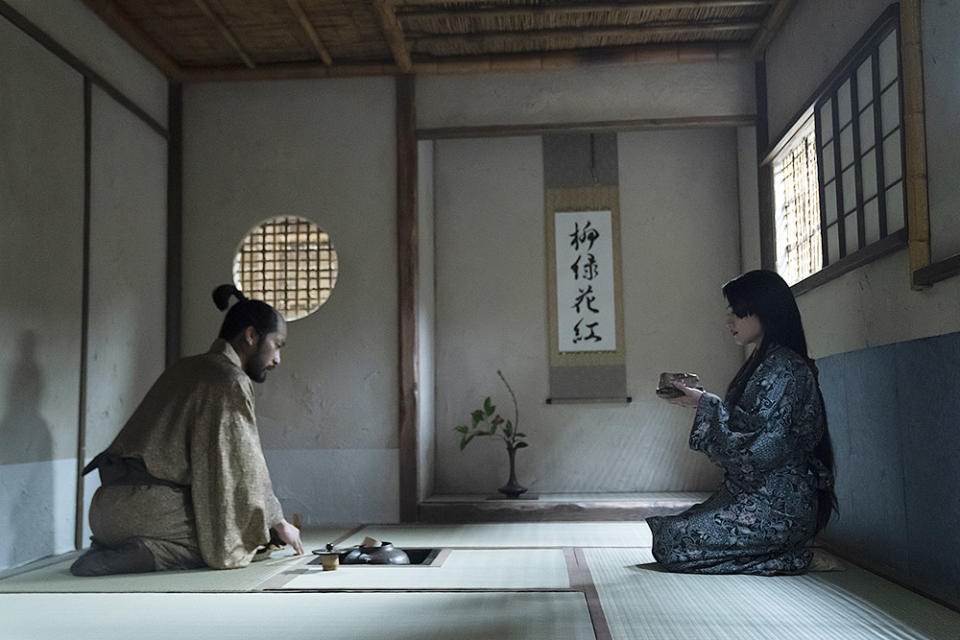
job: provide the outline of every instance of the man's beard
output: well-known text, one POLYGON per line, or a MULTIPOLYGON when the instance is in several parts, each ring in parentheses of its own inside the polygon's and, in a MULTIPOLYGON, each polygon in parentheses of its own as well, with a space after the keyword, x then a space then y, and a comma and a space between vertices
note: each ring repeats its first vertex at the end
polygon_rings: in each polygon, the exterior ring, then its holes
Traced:
POLYGON ((263 351, 261 346, 257 351, 253 358, 249 360, 245 368, 245 372, 251 380, 257 383, 262 383, 266 380, 267 372, 273 367, 264 363, 262 359, 262 355, 263 351))
POLYGON ((257 383, 261 383, 265 382, 267 372, 270 368, 258 368, 256 371, 252 370, 251 371, 252 367, 248 367, 247 374, 253 381, 257 383))

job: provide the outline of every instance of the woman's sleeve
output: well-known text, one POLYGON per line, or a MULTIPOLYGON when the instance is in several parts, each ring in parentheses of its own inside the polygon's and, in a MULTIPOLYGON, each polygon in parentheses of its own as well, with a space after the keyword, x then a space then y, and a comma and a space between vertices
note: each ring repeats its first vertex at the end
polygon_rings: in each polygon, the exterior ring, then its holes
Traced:
POLYGON ((247 389, 235 380, 230 391, 208 394, 195 426, 191 444, 192 494, 199 545, 205 562, 213 568, 236 568, 248 565, 257 547, 268 542, 270 527, 282 518, 279 502, 275 498, 260 443, 253 410, 252 389, 247 389))
POLYGON ((704 394, 700 400, 690 437, 690 448, 704 452, 713 462, 727 467, 735 465, 745 472, 767 470, 781 465, 800 450, 808 451, 816 444, 822 431, 822 423, 815 380, 807 367, 775 366, 761 376, 754 384, 759 385, 755 400, 747 407, 736 406, 731 411, 716 394, 704 394))

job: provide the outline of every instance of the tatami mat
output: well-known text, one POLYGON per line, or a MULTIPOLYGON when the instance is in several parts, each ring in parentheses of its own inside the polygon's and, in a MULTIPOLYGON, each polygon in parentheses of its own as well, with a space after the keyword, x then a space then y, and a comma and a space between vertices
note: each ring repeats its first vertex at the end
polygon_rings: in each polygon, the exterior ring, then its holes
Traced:
POLYGON ((845 571, 772 578, 746 575, 720 576, 674 574, 658 571, 649 549, 586 549, 585 555, 613 638, 625 640, 674 640, 678 638, 710 638, 716 640, 864 640, 868 639, 953 640, 960 638, 960 615, 852 565, 844 564, 845 571))
MULTIPOLYGON (((168 571, 155 573, 78 578, 69 574, 69 568, 78 554, 70 554, 63 559, 39 568, 0 579, 0 593, 7 592, 194 592, 249 591, 276 574, 305 559, 293 555, 291 551, 284 549, 273 553, 269 559, 250 564, 247 568, 224 571, 206 569, 193 571, 168 571)), ((308 527, 303 530, 302 539, 307 553, 346 535, 356 528, 351 526, 332 526, 328 527, 308 527)))
POLYGON ((650 547, 651 537, 649 529, 644 522, 542 522, 536 523, 462 524, 452 525, 379 525, 366 527, 343 542, 342 546, 358 545, 365 536, 390 541, 396 546, 425 547, 473 547, 496 548, 521 547, 650 547))
POLYGON ((277 575, 275 580, 282 580, 285 574, 293 574, 282 588, 291 589, 550 589, 565 589, 570 587, 563 549, 494 550, 452 550, 440 566, 371 566, 343 565, 335 571, 323 571, 320 566, 296 567, 277 575))
POLYGON ((186 594, 0 594, 0 636, 18 640, 107 640, 133 638, 138 640, 201 639, 234 640, 269 637, 293 640, 322 638, 326 640, 389 638, 396 640, 450 639, 465 640, 594 640, 585 597, 580 593, 511 592, 507 593, 484 592, 478 593, 318 593, 186 594))

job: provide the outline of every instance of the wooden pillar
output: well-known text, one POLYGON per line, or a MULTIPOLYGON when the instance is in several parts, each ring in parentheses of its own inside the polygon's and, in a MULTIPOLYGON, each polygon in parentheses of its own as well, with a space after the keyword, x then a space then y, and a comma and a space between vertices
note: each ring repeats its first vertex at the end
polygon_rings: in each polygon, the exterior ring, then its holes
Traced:
POLYGON ((168 119, 167 214, 166 291, 166 322, 165 361, 168 366, 179 358, 181 347, 182 247, 182 85, 171 83, 168 89, 168 119))
POLYGON ((769 131, 765 61, 761 60, 755 63, 755 75, 757 110, 757 123, 756 140, 758 157, 761 161, 758 167, 759 223, 761 268, 772 270, 776 270, 776 241, 774 225, 773 170, 772 163, 763 164, 762 160, 769 151, 769 131))
POLYGON ((84 141, 83 188, 82 286, 81 309, 81 350, 79 380, 78 436, 77 445, 77 472, 75 522, 75 549, 82 549, 84 545, 83 534, 85 485, 82 471, 85 465, 86 451, 86 424, 89 323, 90 277, 90 245, 92 181, 92 83, 89 77, 83 77, 83 137, 84 141))
POLYGON ((399 355, 399 493, 401 522, 412 522, 418 520, 418 461, 419 374, 417 329, 418 291, 418 272, 417 151, 415 112, 415 77, 407 74, 396 76, 397 211, 398 299, 399 355))
POLYGON ((925 118, 922 46, 921 0, 900 0, 901 53, 903 84, 903 98, 905 161, 905 176, 907 203, 908 242, 911 277, 911 283, 914 289, 924 288, 914 283, 913 274, 930 264, 930 239, 925 130, 925 118))

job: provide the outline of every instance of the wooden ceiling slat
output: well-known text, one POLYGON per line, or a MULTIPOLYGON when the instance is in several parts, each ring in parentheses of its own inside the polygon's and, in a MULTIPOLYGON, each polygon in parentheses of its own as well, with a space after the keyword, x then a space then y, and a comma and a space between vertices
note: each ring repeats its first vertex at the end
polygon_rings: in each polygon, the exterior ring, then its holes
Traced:
POLYGON ((455 46, 470 43, 493 47, 526 41, 536 38, 667 38, 681 34, 695 32, 701 37, 706 34, 719 34, 743 31, 757 31, 760 27, 760 22, 735 22, 704 25, 643 25, 635 27, 621 26, 595 27, 575 29, 568 28, 486 32, 450 35, 431 35, 408 34, 408 38, 415 41, 418 45, 422 43, 437 46, 455 46))
POLYGON ((329 52, 322 42, 300 3, 299 0, 287 0, 291 10, 296 16, 301 26, 313 44, 321 59, 325 65, 330 66, 333 62, 329 52))
POLYGON ((209 18, 220 33, 227 41, 248 68, 253 69, 256 65, 241 45, 224 21, 212 9, 206 0, 194 0, 194 2, 201 11, 209 18))
POLYGON ((610 64, 744 58, 745 50, 761 55, 797 0, 418 0, 85 0, 86 4, 171 79, 211 77, 337 77, 347 75, 411 73, 444 73, 556 68, 600 61, 610 64))
MULTIPOLYGON (((536 71, 588 66, 594 64, 618 64, 633 65, 690 62, 708 62, 726 60, 746 60, 749 56, 749 47, 745 44, 689 44, 679 43, 670 45, 647 45, 596 51, 567 51, 532 54, 454 58, 426 63, 412 63, 411 72, 422 75, 476 73, 527 70, 536 71)), ((304 64, 277 64, 250 69, 235 65, 230 67, 213 67, 184 70, 184 82, 239 81, 346 77, 389 75, 399 73, 399 67, 391 64, 338 64, 330 66, 314 63, 304 64)))
POLYGON ((460 19, 469 19, 499 17, 532 16, 545 14, 556 15, 574 15, 587 13, 636 12, 663 12, 687 10, 765 8, 775 4, 778 0, 701 0, 648 2, 600 3, 581 3, 566 5, 516 5, 504 6, 490 5, 488 1, 479 6, 473 7, 479 3, 463 0, 463 4, 468 8, 454 8, 440 5, 451 4, 428 0, 421 2, 407 0, 396 7, 397 17, 436 18, 454 17, 460 19))
POLYGON ((374 0, 374 6, 381 20, 384 32, 397 65, 403 73, 411 72, 412 62, 405 41, 402 29, 393 9, 394 2, 390 0, 374 0))
POLYGON ((575 11, 645 9, 666 10, 718 7, 754 7, 772 5, 779 0, 660 0, 625 2, 582 2, 552 5, 530 4, 521 5, 508 2, 501 2, 499 7, 494 7, 495 0, 400 0, 395 7, 399 13, 413 13, 423 11, 440 11, 454 7, 477 7, 478 12, 483 7, 489 7, 493 11, 507 11, 515 8, 520 11, 537 10, 543 11, 566 10, 575 11), (430 9, 420 9, 423 7, 430 7, 430 9))
POLYGON ((132 21, 110 0, 84 0, 85 4, 95 12, 100 18, 161 71, 168 78, 175 81, 180 80, 182 70, 179 64, 162 49, 136 24, 132 21))
POLYGON ((751 57, 755 59, 760 59, 776 33, 786 19, 790 11, 796 3, 796 0, 778 0, 777 4, 771 9, 758 32, 751 43, 751 57))

